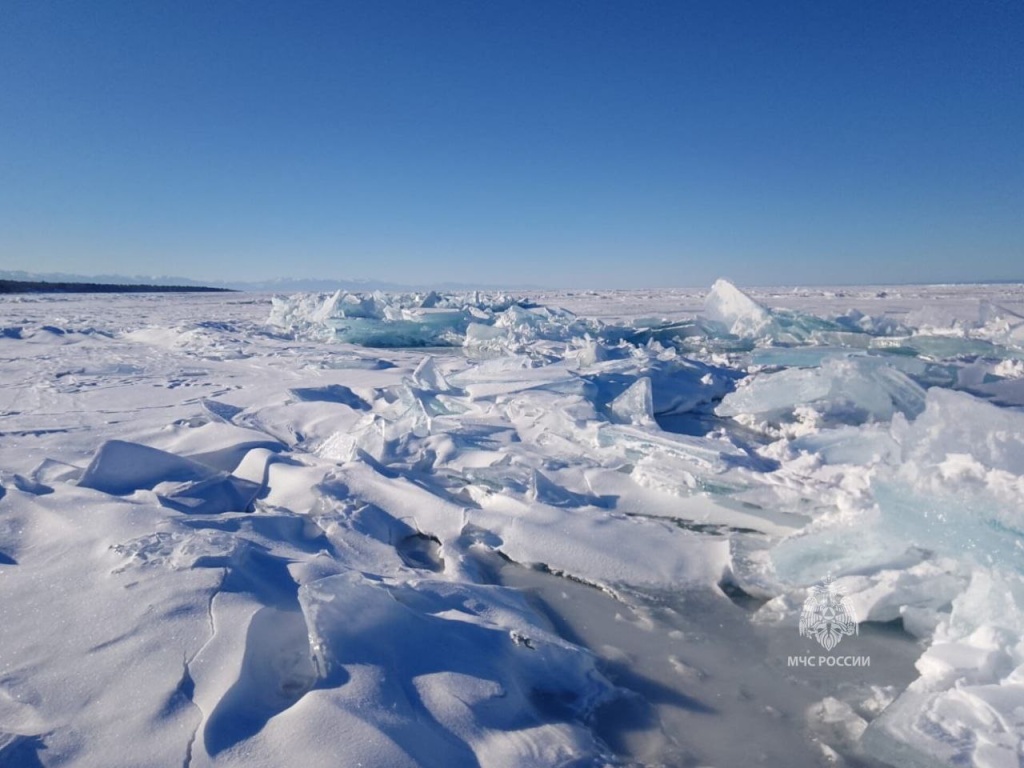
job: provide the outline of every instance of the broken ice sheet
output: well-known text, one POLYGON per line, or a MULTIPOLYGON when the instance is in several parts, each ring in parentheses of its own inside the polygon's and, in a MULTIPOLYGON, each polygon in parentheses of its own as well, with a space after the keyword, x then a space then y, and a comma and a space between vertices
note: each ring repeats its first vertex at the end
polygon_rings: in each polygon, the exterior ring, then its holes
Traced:
POLYGON ((896 412, 912 417, 924 410, 925 391, 918 384, 880 358, 857 356, 825 359, 818 368, 797 369, 792 368, 773 373, 755 375, 750 382, 724 397, 715 410, 716 415, 727 417, 746 415, 762 416, 774 421, 789 421, 798 408, 812 406, 823 414, 826 424, 858 424, 867 421, 888 421, 896 412))
POLYGON ((901 484, 875 481, 870 487, 874 507, 857 515, 851 514, 786 539, 773 548, 771 555, 778 577, 793 583, 807 583, 821 577, 821 573, 843 573, 873 568, 898 556, 909 548, 918 548, 979 566, 998 565, 1024 572, 1024 531, 1010 529, 999 519, 1004 515, 997 505, 983 495, 935 495, 901 484))

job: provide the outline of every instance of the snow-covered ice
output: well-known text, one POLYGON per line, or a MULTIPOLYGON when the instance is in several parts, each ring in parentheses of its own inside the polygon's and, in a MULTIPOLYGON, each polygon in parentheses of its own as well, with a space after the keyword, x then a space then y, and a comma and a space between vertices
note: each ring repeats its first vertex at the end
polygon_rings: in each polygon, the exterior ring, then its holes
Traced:
POLYGON ((742 290, 722 279, 706 291, 406 294, 11 296, 0 307, 0 766, 210 765, 667 766, 1019 766, 1024 756, 1024 288, 1011 285, 742 290), (813 589, 839 597, 859 623, 828 650, 798 630, 813 589))

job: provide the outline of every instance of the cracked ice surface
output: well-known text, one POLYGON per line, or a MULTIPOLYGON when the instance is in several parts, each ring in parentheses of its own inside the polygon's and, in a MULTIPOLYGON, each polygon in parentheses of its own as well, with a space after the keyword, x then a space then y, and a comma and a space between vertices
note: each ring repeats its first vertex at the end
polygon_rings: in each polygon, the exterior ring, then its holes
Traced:
POLYGON ((8 297, 0 307, 0 765, 788 765, 1018 765, 1022 751, 1024 579, 1024 294, 1018 286, 742 290, 720 280, 707 292, 397 295, 8 297), (870 668, 792 669, 788 657, 822 652, 797 630, 803 598, 829 575, 861 621, 860 633, 842 640, 841 655, 871 656, 870 668))

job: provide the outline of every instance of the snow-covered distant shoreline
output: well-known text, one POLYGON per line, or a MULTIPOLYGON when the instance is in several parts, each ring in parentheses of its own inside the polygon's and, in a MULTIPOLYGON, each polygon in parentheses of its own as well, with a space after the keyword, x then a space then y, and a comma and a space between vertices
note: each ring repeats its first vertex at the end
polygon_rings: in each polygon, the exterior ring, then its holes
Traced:
POLYGON ((741 290, 723 280, 700 291, 332 292, 296 295, 28 295, 0 298, 0 765, 742 765, 1008 765, 1021 755, 1024 726, 1024 559, 1024 289, 1013 285, 741 290), (853 616, 826 648, 805 626, 821 614, 812 596, 853 616))

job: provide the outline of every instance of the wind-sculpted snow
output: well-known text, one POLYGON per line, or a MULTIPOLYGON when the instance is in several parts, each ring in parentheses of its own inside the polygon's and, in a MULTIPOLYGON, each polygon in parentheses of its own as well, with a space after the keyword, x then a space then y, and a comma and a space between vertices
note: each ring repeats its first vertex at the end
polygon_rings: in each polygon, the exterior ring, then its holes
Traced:
POLYGON ((22 297, 0 305, 0 765, 371 765, 520 766, 588 765, 1015 766, 1024 752, 1024 580, 1024 295, 1018 286, 742 291, 723 279, 708 291, 545 295, 340 293, 302 296, 22 297), (861 625, 828 650, 798 631, 806 597, 826 578, 861 625))

